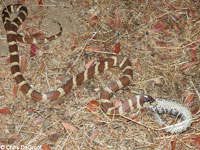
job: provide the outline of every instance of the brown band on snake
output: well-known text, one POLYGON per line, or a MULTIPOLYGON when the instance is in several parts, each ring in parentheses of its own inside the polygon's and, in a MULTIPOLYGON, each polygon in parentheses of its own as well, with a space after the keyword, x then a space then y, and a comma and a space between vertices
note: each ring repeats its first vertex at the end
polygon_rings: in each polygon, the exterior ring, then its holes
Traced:
MULTIPOLYGON (((104 111, 109 114, 122 114, 126 111, 132 110, 135 106, 135 108, 141 107, 144 102, 151 102, 151 99, 148 97, 136 96, 137 104, 133 102, 135 99, 128 101, 122 104, 119 108, 115 108, 113 104, 110 100, 112 94, 116 92, 120 89, 126 86, 131 82, 133 75, 132 65, 129 59, 125 57, 119 56, 113 56, 100 61, 95 64, 93 64, 90 68, 83 72, 71 78, 67 82, 56 89, 47 93, 42 93, 38 92, 31 87, 27 82, 23 76, 20 70, 18 49, 17 42, 17 36, 18 38, 17 32, 18 28, 22 23, 25 19, 28 14, 27 8, 19 4, 10 5, 5 8, 2 13, 3 15, 2 17, 4 24, 5 29, 7 33, 7 39, 9 47, 10 56, 11 70, 13 76, 22 92, 27 96, 35 101, 48 100, 52 101, 68 93, 72 89, 80 85, 87 80, 100 73, 102 73, 106 70, 112 67, 119 67, 123 74, 119 79, 119 80, 111 82, 105 89, 101 92, 100 97, 101 106, 104 111), (18 11, 18 16, 13 20, 11 22, 9 13, 13 13, 18 11)), ((61 36, 61 33, 57 34, 61 36)), ((49 39, 54 39, 53 37, 49 39)), ((62 32, 62 27, 61 30, 62 32)))

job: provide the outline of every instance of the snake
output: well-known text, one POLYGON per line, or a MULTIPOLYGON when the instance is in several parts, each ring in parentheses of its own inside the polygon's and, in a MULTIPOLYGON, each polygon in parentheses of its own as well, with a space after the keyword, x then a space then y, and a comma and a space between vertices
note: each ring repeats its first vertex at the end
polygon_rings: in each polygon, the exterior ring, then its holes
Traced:
POLYGON ((142 94, 133 96, 132 98, 124 101, 120 106, 116 107, 111 100, 112 96, 118 91, 123 88, 127 86, 131 83, 133 76, 133 69, 132 64, 128 57, 126 57, 119 55, 113 55, 107 58, 98 61, 92 64, 89 68, 82 72, 72 77, 63 84, 58 87, 54 90, 45 93, 37 91, 32 87, 24 77, 20 69, 19 58, 19 54, 17 42, 38 43, 45 43, 55 39, 62 35, 62 26, 58 23, 60 27, 60 32, 55 35, 41 39, 37 39, 33 38, 25 37, 19 34, 18 33, 19 26, 23 23, 28 15, 28 8, 21 4, 10 4, 3 9, 2 14, 2 20, 6 31, 7 41, 9 49, 10 61, 11 72, 13 77, 22 93, 26 95, 29 98, 37 102, 42 101, 53 101, 65 95, 78 86, 82 85, 86 81, 101 73, 103 73, 107 70, 114 67, 118 67, 122 74, 118 79, 110 82, 106 87, 101 90, 99 100, 101 109, 108 115, 122 115, 126 114, 135 110, 140 110, 146 108, 154 112, 155 118, 160 126, 165 125, 168 127, 166 131, 172 133, 177 133, 185 131, 189 127, 190 127, 192 115, 188 109, 182 105, 175 102, 172 103, 166 100, 154 99, 150 95, 142 94), (184 122, 180 125, 174 125, 173 128, 162 120, 159 115, 161 113, 167 113, 171 115, 180 115, 184 122), (17 13, 17 17, 15 17, 12 21, 9 15, 13 13, 17 13), (185 120, 190 120, 186 123, 184 123, 185 120), (178 128, 177 130, 173 130, 174 128, 178 128), (187 113, 184 112, 187 111, 187 113))
MULTIPOLYGON (((59 32, 57 34, 47 37, 42 37, 36 38, 25 36, 20 35, 22 34, 17 33, 17 39, 15 39, 19 42, 30 44, 40 44, 47 43, 51 41, 56 39, 62 35, 63 30, 61 24, 55 20, 52 21, 56 23, 59 25, 59 32)), ((11 22, 10 18, 10 14, 17 11, 16 8, 20 6, 22 4, 18 4, 12 5, 13 4, 9 5, 2 11, 2 19, 4 24, 4 28, 6 23, 11 22)), ((19 12, 19 15, 15 21, 12 21, 12 25, 13 24, 17 27, 19 27, 24 17, 25 17, 25 19, 28 14, 28 12, 27 8, 23 6, 20 11, 22 12, 22 10, 24 14, 20 14, 19 12)))

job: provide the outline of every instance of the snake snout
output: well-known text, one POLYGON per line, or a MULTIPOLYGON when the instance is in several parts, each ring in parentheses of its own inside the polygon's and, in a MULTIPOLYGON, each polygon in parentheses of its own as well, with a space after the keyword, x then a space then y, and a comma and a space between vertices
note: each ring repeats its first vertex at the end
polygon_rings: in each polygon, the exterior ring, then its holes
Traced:
POLYGON ((154 98, 153 98, 149 95, 145 95, 144 98, 144 102, 147 102, 151 104, 156 101, 155 100, 154 98))

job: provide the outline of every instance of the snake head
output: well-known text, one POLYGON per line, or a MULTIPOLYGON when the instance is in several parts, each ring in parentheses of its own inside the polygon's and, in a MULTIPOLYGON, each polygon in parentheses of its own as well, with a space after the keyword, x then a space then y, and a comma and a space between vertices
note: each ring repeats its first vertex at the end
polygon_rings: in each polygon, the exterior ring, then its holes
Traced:
POLYGON ((146 103, 147 102, 151 104, 156 101, 155 100, 154 98, 153 98, 149 95, 145 95, 143 97, 145 98, 142 100, 146 103))
MULTIPOLYGON (((155 99, 153 98, 149 95, 141 95, 141 98, 143 105, 144 108, 148 108, 150 105, 153 106, 155 102, 155 99)), ((156 105, 156 104, 155 103, 155 105, 156 105)))

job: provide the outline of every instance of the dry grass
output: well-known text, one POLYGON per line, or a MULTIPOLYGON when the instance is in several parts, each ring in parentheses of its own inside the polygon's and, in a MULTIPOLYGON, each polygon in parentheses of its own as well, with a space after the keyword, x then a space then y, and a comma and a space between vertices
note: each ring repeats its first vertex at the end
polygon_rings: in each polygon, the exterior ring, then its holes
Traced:
MULTIPOLYGON (((40 10, 34 1, 26 0, 25 4, 30 11, 29 16, 30 18, 36 15, 47 14, 46 23, 40 28, 49 35, 57 33, 57 27, 50 18, 54 18, 61 23, 64 29, 62 37, 45 45, 40 45, 38 49, 44 52, 43 56, 29 57, 30 46, 26 45, 20 46, 20 54, 28 56, 28 62, 24 75, 30 84, 34 85, 37 90, 45 92, 54 89, 70 77, 84 70, 84 65, 91 60, 95 58, 106 57, 110 55, 116 43, 120 42, 121 46, 120 50, 120 54, 129 57, 133 63, 134 70, 134 79, 130 86, 126 87, 114 95, 118 98, 123 100, 129 98, 136 93, 144 92, 154 97, 158 97, 176 100, 177 102, 189 104, 185 102, 189 94, 194 93, 194 98, 189 102, 192 104, 189 109, 193 110, 199 107, 200 93, 200 53, 199 49, 200 27, 199 14, 200 2, 192 0, 157 1, 135 0, 122 0, 86 1, 88 5, 83 5, 84 0, 66 1, 62 0, 55 2, 48 0, 44 2, 44 9, 40 10), (110 17, 115 21, 116 12, 120 14, 121 23, 119 33, 108 23, 106 16, 110 17), (99 17, 95 21, 96 25, 91 27, 89 18, 95 14, 99 17), (102 51, 89 51, 87 47, 103 47, 102 51), (41 65, 45 65, 45 69, 41 70, 41 65)), ((8 52, 5 51, 0 58, 1 65, 0 70, 0 108, 9 107, 12 114, 0 114, 1 130, 0 145, 13 145, 17 146, 20 144, 35 146, 46 144, 54 150, 66 150, 70 149, 123 150, 130 149, 147 150, 154 149, 158 150, 163 149, 172 149, 175 144, 176 150, 199 149, 200 145, 197 141, 200 134, 200 117, 199 112, 193 115, 196 121, 189 130, 181 134, 172 135, 159 130, 159 127, 153 117, 151 112, 145 111, 141 112, 139 118, 128 122, 126 118, 120 117, 115 119, 106 115, 100 110, 93 113, 86 111, 87 103, 94 99, 98 101, 99 95, 99 90, 107 85, 109 80, 118 78, 117 69, 110 70, 104 75, 97 76, 58 100, 60 102, 44 103, 36 103, 27 98, 18 90, 17 97, 13 97, 13 90, 15 82, 12 78, 10 71, 10 66, 6 61, 8 52), (64 128, 63 122, 73 125, 78 131, 73 132, 64 128), (65 103, 59 104, 62 100, 65 103)), ((5 32, 1 24, 1 43, 6 43, 5 32)), ((37 28, 36 23, 29 21, 28 25, 37 28)), ((9 4, 9 0, 5 3, 9 4)), ((4 49, 3 44, 1 50, 4 49)))

